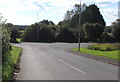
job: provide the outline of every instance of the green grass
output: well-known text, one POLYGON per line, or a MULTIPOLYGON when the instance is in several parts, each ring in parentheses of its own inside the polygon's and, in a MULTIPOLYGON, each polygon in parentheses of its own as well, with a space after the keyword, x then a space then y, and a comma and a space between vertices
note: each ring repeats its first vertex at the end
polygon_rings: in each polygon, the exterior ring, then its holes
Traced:
MULTIPOLYGON (((98 56, 101 56, 113 59, 117 59, 118 60, 119 59, 120 61, 119 55, 118 57, 118 52, 120 52, 120 50, 108 51, 104 51, 92 50, 85 48, 81 48, 80 51, 81 53, 85 53, 98 56)), ((78 48, 74 48, 76 49, 71 49, 74 51, 78 51, 78 48)))
POLYGON ((12 46, 12 50, 8 53, 6 53, 6 59, 4 63, 3 64, 3 68, 2 66, 3 70, 3 80, 10 80, 10 79, 12 76, 13 70, 14 72, 14 67, 16 63, 18 60, 20 54, 22 50, 23 49, 18 47, 12 46))

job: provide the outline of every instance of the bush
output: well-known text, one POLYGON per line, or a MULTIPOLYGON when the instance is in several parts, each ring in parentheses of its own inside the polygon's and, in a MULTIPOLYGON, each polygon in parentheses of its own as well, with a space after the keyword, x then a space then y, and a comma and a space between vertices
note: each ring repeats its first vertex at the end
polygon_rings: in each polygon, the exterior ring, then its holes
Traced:
MULTIPOLYGON (((115 38, 116 42, 120 42, 120 37, 119 39, 120 35, 120 26, 116 26, 115 28, 114 26, 113 32, 112 30, 114 37, 115 35, 115 38)), ((119 25, 120 25, 120 24, 119 23, 119 25)))
POLYGON ((85 33, 85 37, 90 41, 98 41, 96 40, 101 39, 103 31, 104 31, 104 28, 101 24, 97 23, 85 23, 83 26, 84 31, 85 33))
POLYGON ((40 29, 39 34, 39 41, 42 42, 54 42, 55 40, 55 36, 51 29, 47 27, 44 27, 40 29))
POLYGON ((104 32, 102 36, 102 41, 106 43, 107 42, 114 42, 114 38, 112 34, 110 33, 104 32))
POLYGON ((36 23, 37 24, 32 24, 32 25, 26 28, 22 36, 23 41, 30 42, 34 42, 38 41, 38 37, 37 39, 38 34, 37 34, 40 28, 40 25, 36 23))
POLYGON ((23 34, 23 41, 32 42, 39 42, 37 41, 42 42, 53 42, 55 39, 55 35, 54 30, 51 26, 51 28, 48 27, 48 25, 42 24, 36 24, 38 23, 34 24, 26 28, 25 32, 23 34))
POLYGON ((117 44, 92 44, 94 45, 90 45, 88 48, 88 49, 95 50, 104 51, 108 51, 119 50, 120 48, 120 43, 119 45, 117 44))
POLYGON ((56 40, 59 42, 71 42, 69 43, 73 42, 77 42, 77 40, 75 36, 74 36, 72 31, 67 28, 62 28, 59 32, 57 36, 56 35, 56 40))
POLYGON ((10 41, 10 35, 7 29, 6 28, 2 28, 2 52, 3 58, 4 60, 4 55, 5 53, 10 51, 10 46, 11 48, 10 41))

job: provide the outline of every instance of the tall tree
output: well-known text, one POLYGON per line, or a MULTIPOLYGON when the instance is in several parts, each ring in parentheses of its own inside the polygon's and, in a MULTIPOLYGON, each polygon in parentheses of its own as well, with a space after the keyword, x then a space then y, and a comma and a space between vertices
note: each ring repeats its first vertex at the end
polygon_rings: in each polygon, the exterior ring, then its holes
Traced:
POLYGON ((81 13, 84 12, 87 6, 84 4, 83 5, 75 4, 72 10, 70 12, 70 10, 66 12, 64 19, 64 22, 66 23, 62 23, 68 25, 65 27, 73 28, 77 28, 78 26, 79 18, 80 8, 81 6, 81 13))
POLYGON ((103 18, 103 17, 100 12, 98 7, 96 6, 98 5, 93 4, 89 6, 88 6, 84 12, 83 11, 81 18, 82 16, 81 20, 82 19, 81 23, 82 21, 82 24, 89 23, 99 23, 100 24, 104 27, 106 24, 103 18))

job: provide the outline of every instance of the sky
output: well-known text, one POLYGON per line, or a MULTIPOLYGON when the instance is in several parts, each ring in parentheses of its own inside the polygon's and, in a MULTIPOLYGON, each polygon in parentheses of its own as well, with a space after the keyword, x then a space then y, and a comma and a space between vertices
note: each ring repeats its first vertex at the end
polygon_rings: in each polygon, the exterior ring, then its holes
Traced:
MULTIPOLYGON (((75 4, 79 4, 80 0, 0 0, 0 12, 7 21, 5 22, 10 23, 11 23, 15 25, 30 25, 43 20, 45 19, 46 20, 52 21, 56 24, 58 24, 59 21, 62 21, 67 10, 71 10, 75 4)), ((112 24, 110 23, 113 22, 118 18, 118 4, 119 0, 81 0, 82 4, 83 4, 83 3, 88 5, 92 4, 96 4, 100 9, 100 11, 103 17, 106 22, 107 27, 108 26, 112 24)))

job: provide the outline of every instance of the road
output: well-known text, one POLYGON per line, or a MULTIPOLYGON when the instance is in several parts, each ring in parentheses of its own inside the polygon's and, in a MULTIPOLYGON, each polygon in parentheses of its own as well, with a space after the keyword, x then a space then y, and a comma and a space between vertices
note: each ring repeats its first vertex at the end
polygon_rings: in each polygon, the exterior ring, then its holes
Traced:
MULTIPOLYGON (((103 62, 94 60, 89 58, 83 57, 69 52, 67 51, 73 48, 77 48, 78 46, 78 44, 74 43, 22 43, 20 44, 15 44, 15 45, 23 48, 22 56, 21 57, 21 61, 20 65, 21 69, 18 75, 18 79, 21 80, 118 80, 118 66, 112 65, 113 64, 108 64, 103 62)), ((84 47, 88 46, 90 44, 84 43, 82 43, 81 46, 84 47)))

